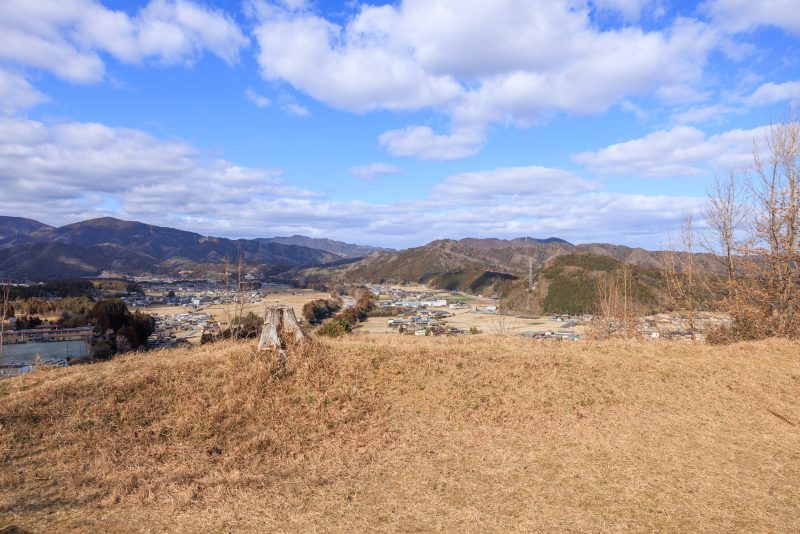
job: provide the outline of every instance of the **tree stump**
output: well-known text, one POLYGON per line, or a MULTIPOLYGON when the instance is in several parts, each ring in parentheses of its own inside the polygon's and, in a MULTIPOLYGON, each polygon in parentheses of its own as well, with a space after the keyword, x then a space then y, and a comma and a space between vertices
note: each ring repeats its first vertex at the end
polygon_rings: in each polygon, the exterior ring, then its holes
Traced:
POLYGON ((257 351, 261 353, 275 348, 279 353, 282 361, 285 360, 287 348, 303 342, 306 338, 297 321, 293 308, 283 305, 271 305, 265 310, 264 323, 257 351))

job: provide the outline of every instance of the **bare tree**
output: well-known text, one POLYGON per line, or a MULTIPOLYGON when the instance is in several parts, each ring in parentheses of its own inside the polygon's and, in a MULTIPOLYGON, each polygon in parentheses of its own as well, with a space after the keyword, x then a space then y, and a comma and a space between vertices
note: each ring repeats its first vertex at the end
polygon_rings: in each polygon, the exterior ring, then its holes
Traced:
POLYGON ((704 218, 710 229, 713 242, 709 248, 723 259, 725 263, 725 273, 729 283, 735 279, 737 268, 736 262, 737 254, 741 246, 739 235, 744 229, 749 211, 743 189, 740 185, 736 171, 730 169, 727 178, 723 179, 716 177, 708 193, 708 205, 703 211, 704 218))
POLYGON ((664 265, 664 272, 668 293, 674 307, 686 317, 686 328, 693 336, 696 331, 696 313, 698 306, 697 298, 698 282, 698 276, 695 251, 696 243, 696 238, 694 226, 694 215, 691 210, 684 214, 681 226, 679 239, 677 244, 670 237, 670 245, 662 258, 664 265))
POLYGON ((730 176, 727 183, 717 183, 711 193, 706 218, 726 257, 729 292, 720 304, 732 316, 732 323, 725 336, 727 340, 752 339, 773 336, 800 338, 800 110, 796 104, 791 106, 776 120, 771 121, 762 140, 753 140, 753 175, 747 196, 741 193, 734 177, 730 176), (737 239, 737 233, 746 234, 745 239, 737 239))
POLYGON ((623 261, 620 268, 607 273, 597 280, 598 310, 599 316, 594 320, 591 334, 596 338, 603 338, 618 337, 631 338, 638 337, 639 333, 634 315, 634 307, 632 301, 632 277, 631 266, 623 261))
POLYGON ((800 303, 798 299, 798 287, 800 279, 800 109, 795 105, 788 108, 780 120, 771 123, 764 140, 765 154, 758 145, 754 143, 754 160, 756 175, 756 183, 754 189, 754 249, 749 251, 751 257, 758 257, 757 261, 750 262, 751 273, 759 280, 763 281, 763 292, 754 295, 765 313, 765 318, 771 325, 772 335, 797 337, 800 333, 800 303))

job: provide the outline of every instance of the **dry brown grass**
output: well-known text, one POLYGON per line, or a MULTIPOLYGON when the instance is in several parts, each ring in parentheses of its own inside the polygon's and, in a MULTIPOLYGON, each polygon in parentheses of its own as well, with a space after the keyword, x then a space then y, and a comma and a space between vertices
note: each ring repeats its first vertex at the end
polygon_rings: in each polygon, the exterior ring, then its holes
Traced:
POLYGON ((253 357, 254 344, 230 343, 127 357, 94 366, 42 371, 0 383, 0 526, 13 525, 34 531, 280 531, 284 532, 616 530, 797 531, 800 526, 800 344, 775 341, 719 347, 663 343, 544 343, 488 336, 452 339, 365 336, 320 342, 313 350, 293 356, 286 377, 274 378, 269 362, 253 357))

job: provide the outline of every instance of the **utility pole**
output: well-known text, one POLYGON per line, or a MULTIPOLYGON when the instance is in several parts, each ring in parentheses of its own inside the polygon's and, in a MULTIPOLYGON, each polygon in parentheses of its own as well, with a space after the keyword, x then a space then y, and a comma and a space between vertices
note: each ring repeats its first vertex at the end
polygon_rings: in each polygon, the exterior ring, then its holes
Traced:
POLYGON ((533 288, 533 284, 532 265, 533 265, 532 256, 528 247, 528 235, 525 238, 525 247, 528 254, 528 289, 530 292, 533 288))
POLYGON ((532 267, 533 263, 532 258, 533 257, 529 256, 528 261, 528 273, 529 291, 533 289, 533 282, 532 267))

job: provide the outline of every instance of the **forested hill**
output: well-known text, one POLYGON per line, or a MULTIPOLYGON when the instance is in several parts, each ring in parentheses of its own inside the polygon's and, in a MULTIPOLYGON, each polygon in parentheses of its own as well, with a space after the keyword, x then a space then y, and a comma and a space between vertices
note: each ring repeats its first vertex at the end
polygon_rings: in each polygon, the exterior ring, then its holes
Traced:
MULTIPOLYGON (((378 252, 351 264, 335 266, 317 266, 286 272, 285 277, 306 285, 342 282, 359 283, 424 283, 433 287, 502 298, 512 308, 520 311, 595 312, 598 280, 625 264, 632 266, 637 276, 637 302, 643 310, 655 309, 665 301, 661 272, 665 252, 602 243, 575 245, 560 239, 545 239, 519 238, 511 240, 470 238, 461 240, 438 240, 423 246, 392 253, 378 252), (539 291, 532 295, 527 292, 529 265, 539 291)), ((699 271, 716 273, 721 267, 716 256, 696 253, 695 258, 699 271)))
POLYGON ((175 273, 187 271, 200 275, 228 261, 235 263, 240 255, 246 264, 276 271, 340 261, 349 257, 327 251, 294 244, 287 244, 259 239, 232 239, 204 236, 197 233, 107 217, 80 222, 56 228, 33 220, 13 217, 0 217, 0 277, 18 279, 45 279, 96 276, 106 273, 123 275, 151 273, 175 273))

